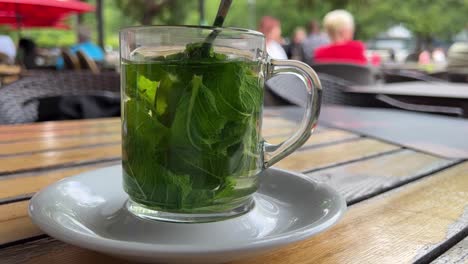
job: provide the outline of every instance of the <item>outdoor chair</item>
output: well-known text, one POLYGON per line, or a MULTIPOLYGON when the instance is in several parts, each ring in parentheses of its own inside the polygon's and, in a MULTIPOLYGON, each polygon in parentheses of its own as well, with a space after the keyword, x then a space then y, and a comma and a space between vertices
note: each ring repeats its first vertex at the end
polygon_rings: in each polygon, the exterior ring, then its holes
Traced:
POLYGON ((354 64, 340 63, 322 63, 310 65, 318 73, 324 73, 331 76, 334 76, 347 81, 355 85, 368 85, 375 84, 380 78, 380 72, 376 69, 369 66, 358 65, 354 64))
POLYGON ((61 54, 64 61, 65 69, 70 70, 80 70, 80 64, 77 57, 67 49, 62 49, 61 54))
POLYGON ((81 69, 88 70, 95 74, 99 74, 100 72, 100 70, 95 61, 91 59, 88 55, 80 50, 79 49, 76 53, 76 57, 78 58, 79 64, 81 69))
POLYGON ((322 73, 318 73, 323 89, 322 94, 322 104, 348 105, 353 106, 364 106, 369 107, 376 106, 376 102, 375 98, 370 97, 357 94, 353 94, 345 92, 347 88, 354 85, 353 83, 343 79, 328 74, 322 73))
POLYGON ((107 72, 96 75, 86 71, 71 71, 52 74, 37 74, 23 78, 11 84, 3 86, 0 90, 0 124, 26 123, 38 121, 40 116, 39 111, 39 105, 46 98, 73 96, 113 97, 118 98, 120 91, 120 78, 118 73, 112 72, 107 72))

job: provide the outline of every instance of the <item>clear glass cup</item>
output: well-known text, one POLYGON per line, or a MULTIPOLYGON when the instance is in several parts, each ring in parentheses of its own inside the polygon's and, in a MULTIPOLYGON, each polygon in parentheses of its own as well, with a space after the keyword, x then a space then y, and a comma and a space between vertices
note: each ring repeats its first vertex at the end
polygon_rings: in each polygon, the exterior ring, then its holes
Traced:
POLYGON ((255 205, 252 195, 257 189, 259 173, 293 152, 308 139, 317 121, 320 108, 321 86, 316 73, 306 64, 296 61, 271 59, 266 53, 264 36, 258 32, 244 29, 183 26, 151 26, 126 28, 120 32, 123 159, 123 185, 130 198, 126 206, 130 212, 142 218, 176 222, 207 222, 225 219, 246 213, 255 205), (264 84, 266 80, 278 74, 292 74, 301 78, 307 90, 307 104, 301 124, 293 135, 280 144, 275 145, 264 142, 261 132, 264 84), (205 42, 209 35, 215 36, 212 46, 205 42))

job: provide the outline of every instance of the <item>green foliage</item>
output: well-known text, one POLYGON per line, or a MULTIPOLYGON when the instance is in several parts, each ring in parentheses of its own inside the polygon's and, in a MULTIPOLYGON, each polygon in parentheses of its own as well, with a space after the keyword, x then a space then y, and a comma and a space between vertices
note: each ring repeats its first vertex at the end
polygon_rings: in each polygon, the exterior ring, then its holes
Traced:
POLYGON ((189 45, 185 52, 156 58, 147 63, 125 63, 122 68, 125 78, 125 92, 128 98, 125 103, 124 147, 123 160, 126 189, 133 199, 148 206, 170 210, 189 212, 195 212, 209 206, 228 209, 234 201, 255 190, 255 183, 237 185, 239 177, 247 179, 256 175, 261 165, 261 145, 259 137, 259 121, 263 99, 262 88, 256 75, 258 64, 242 61, 227 61, 225 55, 209 52, 210 57, 199 57, 204 47, 201 43, 189 45))
POLYGON ((466 12, 468 12, 468 1, 464 0, 394 0, 390 1, 370 0, 364 0, 359 4, 350 1, 348 5, 349 9, 354 13, 362 34, 366 37, 370 37, 390 26, 395 24, 402 23, 418 37, 428 39, 435 37, 446 39, 450 39, 455 34, 459 32, 465 27, 466 19, 466 12))
MULTIPOLYGON (((334 9, 341 8, 351 11, 355 17, 357 29, 356 38, 366 40, 374 37, 380 32, 384 31, 393 25, 402 23, 422 39, 428 40, 434 37, 445 39, 449 39, 466 26, 466 15, 468 11, 468 0, 390 0, 386 1, 378 0, 290 0, 286 2, 281 0, 235 0, 232 5, 224 25, 256 29, 258 22, 262 16, 267 15, 275 16, 282 21, 283 36, 290 36, 296 26, 306 26, 309 21, 313 19, 321 20, 326 13, 334 9)), ((104 0, 104 19, 105 43, 116 48, 118 44, 118 31, 121 27, 145 24, 190 24, 195 25, 199 23, 198 0, 104 0)), ((76 43, 76 34, 74 30, 76 23, 76 17, 71 17, 67 22, 73 30, 52 30, 48 29, 32 30, 22 30, 21 35, 36 39, 40 46, 52 47, 57 46, 68 46, 76 43)), ((213 22, 220 0, 205 0, 205 16, 208 25, 213 22)), ((96 21, 94 13, 83 14, 84 23, 96 34, 96 21)), ((5 28, 0 28, 0 32, 5 32, 16 39, 16 31, 10 31, 5 28)), ((95 4, 95 0, 87 0, 91 4, 95 4)), ((93 39, 98 39, 94 34, 93 39)))
POLYGON ((191 10, 195 1, 173 0, 117 0, 116 3, 118 8, 128 17, 138 24, 142 25, 161 24, 178 24, 184 21, 188 11, 191 10))

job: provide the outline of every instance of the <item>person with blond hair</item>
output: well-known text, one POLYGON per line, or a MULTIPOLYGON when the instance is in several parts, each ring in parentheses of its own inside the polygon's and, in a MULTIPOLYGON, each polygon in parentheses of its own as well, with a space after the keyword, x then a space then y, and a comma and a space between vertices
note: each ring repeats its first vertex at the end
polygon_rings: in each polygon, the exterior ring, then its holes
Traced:
POLYGON ((355 28, 354 19, 352 15, 347 10, 335 10, 330 12, 324 17, 323 24, 328 35, 331 41, 331 44, 317 48, 314 55, 314 63, 347 63, 364 65, 368 63, 365 54, 365 45, 360 41, 353 40, 355 28))
POLYGON ((260 22, 259 29, 260 33, 261 32, 265 35, 267 52, 272 58, 277 59, 287 59, 286 53, 280 43, 281 41, 281 25, 279 20, 273 17, 267 16, 263 16, 260 22))

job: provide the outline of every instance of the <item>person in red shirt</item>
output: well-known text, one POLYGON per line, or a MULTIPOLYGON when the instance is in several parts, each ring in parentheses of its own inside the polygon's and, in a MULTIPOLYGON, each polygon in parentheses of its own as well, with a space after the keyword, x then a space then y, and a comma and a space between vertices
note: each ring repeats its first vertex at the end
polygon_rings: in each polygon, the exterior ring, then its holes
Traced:
POLYGON ((353 64, 366 65, 368 62, 365 56, 365 45, 360 41, 353 40, 354 36, 354 20, 352 15, 348 11, 342 10, 335 10, 328 13, 324 18, 324 26, 331 41, 331 44, 317 48, 314 55, 314 63, 349 63, 353 64))

